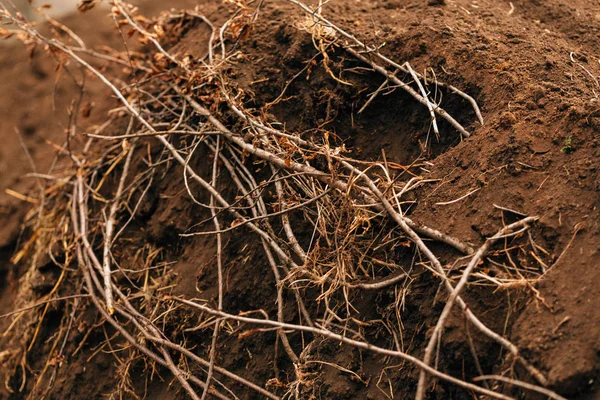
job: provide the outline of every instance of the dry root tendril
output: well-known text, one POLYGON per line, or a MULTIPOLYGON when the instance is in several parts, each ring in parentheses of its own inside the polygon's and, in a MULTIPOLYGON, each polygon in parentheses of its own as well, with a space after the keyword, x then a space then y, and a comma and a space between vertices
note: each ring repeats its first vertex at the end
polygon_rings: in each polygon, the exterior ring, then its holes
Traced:
MULTIPOLYGON (((62 151, 74 166, 47 186, 48 200, 40 210, 29 246, 24 248, 18 259, 33 259, 29 275, 37 269, 35 258, 42 254, 61 255, 57 264, 69 271, 70 284, 59 279, 51 293, 36 306, 48 308, 49 300, 92 304, 102 318, 98 326, 110 326, 121 341, 108 336, 103 346, 126 346, 129 350, 119 356, 119 381, 115 392, 135 395, 130 370, 135 363, 143 363, 148 371, 168 370, 191 398, 213 397, 224 399, 234 397, 227 385, 234 381, 261 396, 272 399, 308 397, 319 376, 319 367, 326 364, 363 379, 353 371, 318 358, 314 349, 323 338, 413 364, 422 371, 417 398, 423 398, 429 375, 491 398, 508 399, 508 395, 449 375, 430 365, 447 316, 455 303, 463 312, 468 323, 501 345, 543 386, 546 378, 525 360, 510 341, 486 327, 470 310, 460 295, 470 285, 483 284, 505 289, 519 285, 530 285, 535 276, 513 261, 515 251, 528 255, 527 244, 518 241, 536 219, 526 218, 504 227, 477 250, 467 243, 408 219, 402 202, 416 187, 427 184, 420 176, 404 182, 391 162, 368 162, 351 158, 343 145, 332 148, 328 136, 307 141, 300 134, 279 128, 285 125, 244 108, 245 94, 227 77, 226 68, 233 55, 226 46, 235 40, 241 46, 260 12, 241 1, 229 2, 239 9, 219 30, 197 12, 188 14, 210 24, 212 31, 207 58, 193 61, 168 52, 159 41, 167 35, 174 17, 163 16, 154 22, 138 16, 135 9, 120 0, 114 0, 112 12, 118 25, 127 26, 155 51, 131 64, 144 79, 134 90, 122 91, 99 69, 79 55, 81 48, 40 35, 33 26, 3 9, 4 16, 21 30, 19 34, 27 45, 39 44, 58 57, 60 63, 73 62, 102 81, 118 98, 122 106, 116 112, 129 119, 125 135, 111 136, 98 131, 87 138, 97 144, 86 146, 87 152, 75 153, 67 146, 62 151), (178 165, 184 170, 184 190, 198 207, 210 210, 210 233, 202 223, 189 228, 188 236, 208 234, 216 238, 215 260, 218 264, 218 303, 213 306, 165 294, 172 281, 167 262, 161 259, 161 248, 143 247, 132 266, 123 266, 123 232, 135 216, 155 178, 166 173, 170 165, 178 165), (241 229, 251 232, 261 245, 275 280, 275 317, 263 310, 239 316, 222 310, 226 291, 222 238, 241 229), (219 339, 226 335, 236 335, 239 340, 275 329, 278 342, 294 367, 289 380, 275 376, 267 382, 266 389, 218 366, 219 339), (401 314, 417 272, 439 276, 449 296, 423 361, 403 350, 401 314), (352 301, 354 292, 375 291, 394 294, 385 321, 360 320, 352 301), (184 332, 209 331, 212 338, 208 360, 199 356, 195 345, 186 342, 184 332), (431 239, 445 243, 463 253, 445 267, 429 245, 431 239), (388 348, 367 342, 364 332, 378 325, 393 337, 388 348), (213 158, 210 175, 194 168, 201 147, 213 158), (291 299, 299 317, 296 323, 285 320, 285 299, 291 299), (225 178, 237 189, 235 198, 218 189, 225 178), (298 237, 299 225, 312 232, 308 241, 298 237), (399 265, 396 260, 408 255, 414 259, 411 265, 399 265), (106 179, 118 183, 115 191, 103 189, 106 179), (183 305, 199 313, 191 317, 181 311, 183 305), (495 241, 504 241, 504 250, 490 249, 495 241), (498 265, 506 267, 501 274, 489 274, 498 265), (92 303, 73 298, 67 296, 83 296, 92 303), (149 151, 157 142, 162 151, 149 151)), ((345 51, 407 91, 429 111, 437 134, 437 117, 446 119, 466 137, 469 133, 431 99, 420 80, 425 79, 406 64, 398 65, 326 19, 300 2, 290 0, 307 14, 297 27, 310 33, 328 74, 339 83, 349 84, 330 70, 327 47, 338 40, 345 51), (390 72, 403 68, 418 84, 416 90, 390 72)), ((21 363, 34 341, 43 318, 19 313, 12 325, 28 334, 0 356, 0 361, 25 377, 27 366, 21 363)), ((56 343, 67 335, 78 315, 76 306, 62 321, 56 343)), ((537 386, 512 380, 511 384, 539 391, 557 400, 560 396, 537 386)), ((43 375, 61 359, 49 357, 43 375)), ((92 7, 95 1, 81 1, 82 12, 92 7)), ((537 263, 544 265, 543 256, 536 254, 537 263)), ((124 60, 112 55, 110 60, 118 63, 124 60)))

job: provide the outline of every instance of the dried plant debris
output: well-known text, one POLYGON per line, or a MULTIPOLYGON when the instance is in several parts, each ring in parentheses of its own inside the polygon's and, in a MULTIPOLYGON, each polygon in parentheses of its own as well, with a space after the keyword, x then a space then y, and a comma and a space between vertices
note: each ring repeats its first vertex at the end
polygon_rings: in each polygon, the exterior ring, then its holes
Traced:
MULTIPOLYGON (((63 168, 43 182, 41 200, 27 227, 28 238, 12 261, 29 265, 20 282, 18 309, 4 335, 0 362, 10 372, 6 389, 16 393, 33 379, 32 393, 49 394, 68 350, 77 355, 89 336, 104 337, 95 352, 110 353, 116 379, 111 396, 143 396, 149 384, 165 379, 191 398, 318 398, 323 375, 343 374, 358 385, 374 386, 389 399, 395 397, 388 369, 398 367, 393 376, 408 380, 417 399, 424 399, 440 385, 485 398, 509 399, 517 389, 555 399, 564 398, 548 388, 548 379, 496 324, 492 327, 480 311, 470 307, 464 293, 471 289, 507 292, 519 289, 545 304, 534 285, 552 265, 550 254, 532 235, 540 217, 498 207, 503 219, 478 243, 445 233, 442 226, 424 226, 408 217, 418 200, 431 194, 440 182, 425 175, 431 143, 450 137, 456 142, 473 135, 472 127, 484 121, 474 97, 426 72, 417 72, 409 62, 393 61, 372 39, 361 39, 326 18, 326 2, 313 7, 296 0, 281 0, 297 20, 287 26, 297 30, 303 55, 276 96, 258 96, 253 89, 270 80, 252 81, 244 67, 253 33, 268 21, 263 1, 229 1, 223 6, 231 12, 226 20, 210 21, 198 6, 194 11, 167 12, 153 19, 139 15, 137 8, 120 0, 113 0, 110 13, 122 35, 138 40, 140 50, 97 52, 87 48, 81 39, 57 21, 52 24, 53 35, 46 35, 2 5, 2 15, 11 28, 26 45, 51 53, 60 68, 79 68, 84 76, 100 80, 117 102, 106 124, 84 134, 75 127, 60 150, 63 168), (371 107, 375 98, 400 90, 427 118, 427 134, 415 151, 420 155, 405 165, 386 159, 362 159, 330 126, 340 114, 337 97, 359 92, 359 113, 371 107), (295 114, 280 112, 297 93, 286 90, 314 73, 337 92, 322 92, 322 124, 280 119, 295 114), (465 375, 444 367, 447 361, 444 333, 456 329, 459 319, 466 328, 464 342, 470 364, 465 375), (31 374, 26 356, 40 339, 52 344, 41 371, 31 374), (501 352, 502 358, 482 368, 471 334, 501 352), (468 103, 469 121, 442 108, 441 90, 468 103), (250 342, 260 343, 273 354, 260 355, 262 376, 247 375, 254 362, 250 342), (204 29, 204 51, 191 51, 186 33, 198 31, 204 29), (204 246, 201 259, 187 257, 180 244, 204 246), (410 313, 422 312, 421 328, 405 327, 403 321, 416 317, 410 313), (366 367, 373 356, 386 360, 375 374, 366 367), (350 349, 360 355, 349 361, 337 356, 339 348, 350 349), (360 75, 379 81, 377 90, 362 85, 360 75), (128 76, 105 69, 104 63, 120 66, 128 76), (53 329, 41 328, 48 317, 54 319, 53 329), (238 362, 221 363, 229 351, 238 362), (50 264, 60 267, 58 274, 45 272, 50 264), (67 346, 70 337, 80 338, 74 349, 67 346), (239 286, 244 279, 256 282, 255 287, 239 286), (164 199, 180 198, 166 208, 164 199)), ((438 204, 444 206, 467 200, 477 189, 438 204)), ((91 10, 96 1, 80 1, 79 11, 91 10)), ((342 395, 331 388, 329 396, 342 395)))

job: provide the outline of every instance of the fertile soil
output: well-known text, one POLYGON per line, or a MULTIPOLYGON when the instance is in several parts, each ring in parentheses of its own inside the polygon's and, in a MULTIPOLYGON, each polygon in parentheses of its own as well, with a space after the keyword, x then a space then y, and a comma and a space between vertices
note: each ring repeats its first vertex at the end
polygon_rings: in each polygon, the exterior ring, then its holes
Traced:
MULTIPOLYGON (((547 387, 570 399, 600 399, 600 96, 600 4, 590 0, 559 1, 415 0, 332 1, 324 6, 323 15, 366 42, 382 45, 380 52, 399 62, 410 62, 414 70, 424 72, 473 96, 480 106, 485 123, 481 126, 467 100, 440 88, 441 105, 472 134, 465 140, 447 123, 440 123, 440 138, 432 135, 428 110, 398 89, 382 92, 359 114, 367 99, 385 80, 339 48, 330 50, 332 74, 319 62, 300 73, 318 52, 309 33, 297 28, 305 16, 286 1, 268 0, 249 33, 238 45, 240 52, 230 73, 231 83, 248 94, 244 105, 267 111, 290 130, 316 135, 323 129, 332 133, 332 146, 344 144, 356 158, 422 166, 420 173, 433 182, 415 191, 409 217, 478 247, 501 226, 521 214, 540 217, 530 232, 541 266, 534 284, 497 288, 473 285, 464 294, 470 308, 490 327, 508 337, 549 380, 547 387), (282 100, 266 108, 285 90, 282 100)), ((68 109, 78 102, 91 110, 74 122, 83 133, 104 122, 108 111, 119 105, 100 81, 88 75, 83 95, 63 68, 56 73, 54 60, 39 50, 30 55, 20 44, 11 42, 0 48, 0 130, 4 142, 0 149, 0 315, 24 306, 20 294, 27 269, 26 261, 10 259, 28 243, 29 230, 21 228, 36 201, 36 181, 15 129, 19 132, 38 173, 48 171, 72 121, 68 109)), ((134 392, 119 392, 115 375, 123 373, 112 353, 123 351, 103 346, 113 334, 89 307, 77 319, 52 385, 34 386, 45 366, 62 313, 59 306, 49 309, 21 367, 0 370, 0 398, 92 399, 121 394, 126 398, 187 398, 168 371, 150 371, 141 362, 127 373, 134 392)), ((164 283, 174 295, 216 301, 215 240, 211 237, 182 238, 178 235, 211 214, 195 205, 184 190, 182 168, 173 167, 155 183, 128 233, 129 243, 118 251, 133 255, 150 245, 161 250, 161 259, 172 263, 172 278, 164 283)), ((413 398, 419 371, 414 365, 322 339, 312 351, 332 365, 315 365, 312 385, 303 398, 358 399, 413 398)), ((353 292, 351 302, 363 321, 380 321, 402 308, 402 350, 421 358, 445 300, 437 278, 421 267, 405 295, 406 304, 394 304, 394 287, 377 292, 353 292)), ((275 282, 259 245, 248 239, 249 230, 224 234, 226 283, 225 310, 231 313, 261 309, 274 316, 275 282)), ((275 331, 243 336, 222 334, 216 364, 264 387, 275 378, 286 384, 294 369, 275 346, 275 331)), ((455 310, 444 332, 438 369, 467 381, 478 375, 467 339, 470 335, 484 373, 499 374, 514 368, 513 375, 533 383, 526 373, 507 361, 502 350, 488 338, 465 329, 465 319, 455 310)), ((123 41, 103 9, 63 19, 92 49, 104 45, 122 49, 123 41)), ((204 57, 211 32, 206 24, 196 22, 165 45, 172 54, 204 57)), ((233 6, 210 1, 179 1, 169 7, 195 7, 218 27, 230 17, 233 6)), ((31 305, 55 285, 58 273, 49 259, 36 277, 31 305)), ((468 399, 474 394, 439 380, 427 394, 430 399, 468 399)), ((187 334, 187 345, 205 356, 210 351, 210 333, 187 334)), ((0 337, 0 364, 13 352, 14 336, 0 337)), ((367 336, 373 343, 393 343, 388 330, 372 329, 367 336)), ((261 398, 244 386, 223 380, 239 398, 261 398)), ((506 386, 502 392, 522 398, 546 398, 506 386)), ((413 253, 400 249, 392 256, 397 263, 409 262, 413 253)), ((200 158, 194 167, 207 173, 213 160, 200 158)), ((146 4, 145 14, 157 13, 162 7, 159 1, 146 4)), ((291 306, 285 310, 285 320, 297 320, 299 312, 291 306)), ((127 83, 133 73, 109 66, 127 83)), ((10 326, 13 316, 0 319, 2 332, 10 326)), ((293 346, 305 339, 298 334, 290 336, 293 346)), ((299 241, 310 241, 310 231, 300 233, 299 241)), ((174 319, 193 319, 181 311, 174 319)), ((224 182, 222 192, 236 194, 224 182)), ((172 334, 179 335, 174 321, 172 334)))

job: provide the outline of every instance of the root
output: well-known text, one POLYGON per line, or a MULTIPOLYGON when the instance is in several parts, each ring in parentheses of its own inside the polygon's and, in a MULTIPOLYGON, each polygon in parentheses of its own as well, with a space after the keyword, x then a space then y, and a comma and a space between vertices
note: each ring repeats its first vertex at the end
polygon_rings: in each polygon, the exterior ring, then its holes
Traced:
MULTIPOLYGON (((270 381, 283 385, 284 396, 308 397, 313 375, 310 368, 333 364, 318 357, 313 350, 323 338, 348 346, 410 363, 420 370, 416 398, 425 398, 428 375, 473 392, 497 399, 511 399, 501 392, 450 375, 431 365, 451 310, 456 303, 469 323, 509 352, 544 387, 548 380, 522 356, 514 344, 482 323, 461 297, 475 278, 508 291, 509 282, 528 282, 534 274, 523 273, 517 265, 491 277, 480 267, 483 262, 499 269, 503 264, 494 260, 493 244, 504 238, 505 248, 499 252, 509 260, 512 249, 532 255, 545 272, 544 260, 531 236, 509 249, 506 245, 509 239, 516 241, 538 218, 529 216, 502 228, 475 250, 471 244, 408 218, 408 194, 429 183, 409 167, 394 168, 391 162, 368 162, 350 157, 344 146, 337 146, 327 135, 307 139, 261 111, 247 109, 248 100, 227 72, 235 51, 258 18, 259 11, 237 1, 238 11, 219 29, 196 11, 150 21, 136 14, 136 9, 120 0, 113 0, 112 16, 119 24, 129 26, 155 54, 138 62, 139 86, 120 88, 115 79, 81 55, 84 43, 75 36, 77 46, 41 35, 35 28, 0 5, 1 15, 19 28, 28 42, 40 44, 64 63, 69 59, 105 84, 121 103, 112 118, 129 118, 127 132, 88 134, 84 152, 67 151, 72 167, 61 176, 39 174, 57 182, 38 212, 42 219, 51 207, 59 222, 53 225, 55 237, 35 240, 39 254, 49 252, 59 243, 65 268, 72 264, 78 268, 72 275, 77 293, 50 297, 4 317, 58 301, 91 302, 101 319, 115 330, 129 349, 123 363, 121 392, 130 390, 128 371, 135 360, 142 359, 151 369, 163 367, 192 399, 236 397, 229 385, 239 383, 263 398, 279 399, 277 392, 247 380, 218 365, 219 342, 237 333, 238 339, 274 329, 291 366, 289 382, 281 382, 277 376, 270 381), (151 187, 155 175, 171 173, 174 164, 184 173, 181 193, 186 193, 196 207, 211 215, 180 236, 214 236, 218 295, 214 306, 166 293, 171 277, 163 264, 154 265, 158 250, 138 269, 120 267, 127 244, 122 236, 151 187), (226 242, 227 235, 247 235, 261 247, 268 265, 265 270, 275 282, 272 292, 276 320, 269 319, 269 306, 237 315, 227 311, 226 242), (447 292, 447 299, 421 359, 402 350, 396 332, 403 336, 400 307, 418 274, 416 264, 420 273, 437 276, 447 292), (212 29, 207 57, 202 60, 181 60, 160 42, 167 26, 175 19, 198 18, 212 29), (384 294, 394 288, 394 312, 379 322, 363 318, 353 304, 356 294, 366 290, 384 294), (180 332, 209 331, 208 360, 201 357, 180 332), (394 333, 392 348, 369 342, 365 330, 376 325, 394 333), (210 175, 196 166, 202 150, 212 155, 210 175), (431 244, 431 240, 449 245, 456 253, 443 259, 431 244), (198 313, 195 324, 177 314, 184 306, 198 313), (453 266, 462 264, 465 254, 471 260, 460 274, 453 266), (240 333, 246 323, 259 327, 240 333), (263 319, 246 316, 251 312, 259 312, 263 319), (288 321, 289 309, 293 309, 295 322, 288 321), (222 188, 225 180, 236 195, 222 188), (406 171, 413 175, 403 182, 406 171)), ((472 135, 429 96, 426 78, 414 71, 408 63, 398 64, 323 17, 320 6, 316 11, 297 0, 284 0, 299 7, 306 15, 301 28, 310 33, 328 75, 340 84, 349 84, 331 70, 328 50, 336 46, 404 90, 428 110, 435 135, 441 135, 437 119, 444 119, 465 138, 472 135), (390 69, 408 74, 413 82, 403 82, 390 69)), ((481 380, 494 379, 560 399, 558 395, 542 387, 500 377, 481 376, 481 380)), ((483 120, 475 99, 451 86, 436 82, 469 101, 482 124, 483 120)), ((69 332, 78 312, 75 306, 60 331, 69 332)), ((101 59, 121 65, 124 59, 114 56, 101 59)), ((30 328, 29 342, 35 342, 37 331, 30 328)), ((360 378, 355 371, 335 366, 360 378)), ((280 96, 265 107, 279 102, 280 96)))

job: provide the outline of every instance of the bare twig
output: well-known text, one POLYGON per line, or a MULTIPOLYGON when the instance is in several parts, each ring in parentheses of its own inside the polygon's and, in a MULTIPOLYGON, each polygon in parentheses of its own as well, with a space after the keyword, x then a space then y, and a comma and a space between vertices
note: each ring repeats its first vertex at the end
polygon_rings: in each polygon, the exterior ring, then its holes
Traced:
MULTIPOLYGON (((508 234, 515 234, 516 229, 526 227, 531 223, 537 220, 537 217, 528 217, 505 227, 493 236, 487 239, 484 243, 474 255, 464 271, 459 282, 453 289, 439 318, 425 351, 425 355, 423 360, 426 365, 430 364, 434 350, 443 328, 453 306, 460 293, 466 285, 471 274, 474 269, 491 246, 499 239, 504 237, 508 234)), ((416 399, 420 400, 424 398, 426 386, 426 374, 422 369, 419 379, 417 390, 416 399)))
POLYGON ((306 332, 311 333, 348 344, 359 348, 380 354, 402 358, 416 365, 434 376, 452 383, 469 390, 499 399, 509 400, 513 398, 463 381, 438 371, 422 362, 418 359, 403 352, 385 349, 362 341, 358 341, 336 333, 323 329, 268 320, 264 320, 234 315, 212 309, 206 306, 187 300, 176 297, 167 296, 166 299, 182 303, 212 315, 227 319, 248 323, 271 326, 281 329, 286 329, 306 332))

